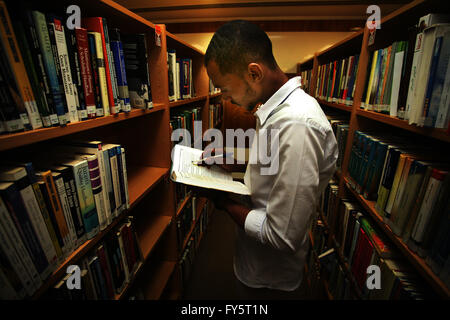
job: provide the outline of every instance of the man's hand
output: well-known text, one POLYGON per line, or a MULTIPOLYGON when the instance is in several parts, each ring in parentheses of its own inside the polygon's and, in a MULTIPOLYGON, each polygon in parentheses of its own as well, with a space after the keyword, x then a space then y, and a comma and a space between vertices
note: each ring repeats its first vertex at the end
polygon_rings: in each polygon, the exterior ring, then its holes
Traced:
POLYGON ((228 193, 226 192, 213 189, 200 188, 196 187, 192 187, 192 191, 195 196, 200 197, 204 197, 210 199, 214 204, 217 209, 222 210, 224 209, 224 205, 228 198, 228 193))
POLYGON ((206 159, 203 161, 198 163, 199 166, 204 166, 209 168, 213 165, 216 165, 220 167, 224 170, 228 172, 245 172, 246 164, 237 164, 231 153, 225 153, 223 148, 208 148, 207 146, 201 156, 201 159, 206 159))

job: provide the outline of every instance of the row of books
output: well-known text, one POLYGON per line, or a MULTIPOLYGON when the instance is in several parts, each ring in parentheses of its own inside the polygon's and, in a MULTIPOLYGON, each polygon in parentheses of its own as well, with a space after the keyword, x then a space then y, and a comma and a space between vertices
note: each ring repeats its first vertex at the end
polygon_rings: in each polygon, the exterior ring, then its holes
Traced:
POLYGON ((172 111, 169 124, 172 132, 178 129, 185 129, 189 134, 188 138, 183 136, 183 139, 188 139, 185 141, 181 141, 184 143, 189 143, 186 145, 192 146, 194 145, 195 139, 202 141, 202 125, 199 125, 199 123, 195 124, 195 121, 201 121, 201 107, 191 107, 189 108, 185 108, 181 110, 172 111))
POLYGON ((327 63, 328 64, 319 65, 318 70, 315 96, 323 100, 330 102, 351 105, 353 104, 353 100, 356 83, 356 78, 359 59, 359 55, 357 54, 352 56, 327 63))
POLYGON ((385 48, 371 51, 364 92, 361 104, 362 109, 383 113, 406 120, 411 124, 422 126, 447 129, 449 121, 449 103, 450 67, 449 63, 450 47, 450 15, 428 14, 419 19, 418 27, 411 29, 410 41, 397 41, 385 48))
POLYGON ((186 203, 181 211, 177 217, 176 223, 177 229, 177 233, 178 247, 182 249, 188 234, 191 230, 192 226, 195 222, 197 215, 197 197, 192 196, 186 203))
POLYGON ((215 128, 219 125, 222 120, 223 114, 223 107, 221 102, 216 102, 218 103, 210 104, 209 107, 209 128, 215 128))
POLYGON ((114 300, 118 295, 122 293, 127 284, 130 283, 142 260, 142 253, 137 242, 137 237, 132 216, 126 218, 124 222, 113 230, 101 243, 87 253, 85 258, 81 262, 79 267, 81 279, 80 284, 80 288, 69 288, 67 283, 72 275, 69 273, 48 290, 46 294, 42 299, 59 300, 114 300))
POLYGON ((130 111, 131 107, 144 109, 152 107, 148 67, 146 38, 144 34, 122 34, 118 28, 108 28, 106 19, 101 17, 82 17, 82 28, 69 29, 57 14, 41 12, 33 9, 32 5, 21 2, 11 3, 6 6, 4 1, 0 1, 2 16, 0 23, 0 82, 1 98, 0 109, 1 131, 8 132, 64 125, 98 117, 130 111))
MULTIPOLYGON (((344 199, 338 203, 331 201, 326 202, 339 207, 332 208, 331 211, 336 213, 336 217, 328 217, 335 219, 332 231, 335 236, 336 244, 332 252, 328 247, 329 253, 344 259, 361 293, 363 299, 421 299, 433 297, 432 293, 416 272, 410 268, 401 255, 383 233, 377 227, 369 215, 362 210, 357 203, 344 199), (371 265, 379 266, 381 273, 381 289, 369 289, 366 284, 368 276, 367 268, 371 265)), ((338 268, 336 276, 340 277, 341 272, 338 268)), ((330 210, 326 207, 321 210, 330 210)), ((345 276, 345 267, 343 271, 345 276)))
POLYGON ((389 225, 393 233, 402 238, 409 248, 427 261, 437 275, 443 269, 448 259, 449 229, 447 213, 450 205, 448 196, 450 192, 450 162, 442 159, 442 155, 436 155, 436 151, 411 145, 400 139, 388 139, 382 136, 356 131, 349 163, 349 185, 369 200, 376 200, 375 205, 376 210, 385 223, 389 225))
POLYGON ((186 247, 182 254, 179 262, 179 266, 181 273, 182 278, 182 282, 185 286, 189 278, 196 255, 202 236, 206 232, 209 221, 208 208, 207 210, 208 205, 206 203, 200 214, 201 215, 196 225, 195 226, 191 236, 187 243, 186 247))
POLYGON ((338 158, 336 162, 336 169, 342 169, 342 165, 346 146, 348 133, 349 129, 349 124, 348 117, 336 114, 331 114, 327 113, 327 118, 331 125, 333 131, 335 135, 338 147, 338 158))
POLYGON ((302 70, 304 71, 300 72, 301 80, 301 86, 304 91, 308 93, 309 93, 310 88, 311 84, 312 69, 308 69, 310 70, 302 70))
POLYGON ((8 267, 2 266, 1 271, 6 274, 14 273, 18 275, 27 296, 32 296, 52 273, 69 255, 86 241, 94 237, 103 230, 125 210, 129 207, 129 202, 125 152, 124 148, 116 144, 103 144, 98 141, 72 143, 68 142, 64 145, 53 147, 53 151, 47 154, 29 155, 32 161, 12 161, 0 167, 0 218, 1 253, 4 257, 8 267))
POLYGON ((192 71, 192 59, 188 58, 177 58, 176 54, 176 50, 170 48, 167 53, 168 68, 169 90, 169 101, 175 101, 183 99, 187 99, 191 98, 195 96, 193 84, 192 71))

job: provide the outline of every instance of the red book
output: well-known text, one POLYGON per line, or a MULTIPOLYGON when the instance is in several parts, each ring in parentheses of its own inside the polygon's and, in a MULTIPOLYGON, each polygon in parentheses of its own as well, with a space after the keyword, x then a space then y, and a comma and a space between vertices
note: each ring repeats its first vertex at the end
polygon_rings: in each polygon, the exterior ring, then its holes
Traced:
POLYGON ((128 248, 128 252, 127 256, 130 268, 130 272, 132 271, 137 260, 134 245, 134 240, 131 228, 131 224, 130 222, 125 225, 124 231, 125 229, 126 240, 128 248))
POLYGON ((88 118, 96 118, 96 110, 94 90, 93 81, 93 76, 91 66, 91 57, 90 57, 88 40, 87 31, 85 28, 76 28, 75 31, 77 46, 78 55, 81 72, 82 82, 85 99, 86 106, 88 114, 88 118))
POLYGON ((106 254, 103 245, 100 245, 97 250, 97 253, 103 273, 105 280, 109 298, 113 299, 115 295, 112 281, 111 272, 108 266, 108 264, 106 254))
POLYGON ((100 33, 102 41, 103 53, 105 65, 106 78, 108 94, 109 105, 111 114, 117 113, 116 111, 114 97, 113 93, 112 86, 110 71, 109 66, 108 55, 106 47, 103 23, 102 17, 91 17, 87 18, 83 18, 82 21, 83 26, 88 30, 86 31, 91 31, 100 33))

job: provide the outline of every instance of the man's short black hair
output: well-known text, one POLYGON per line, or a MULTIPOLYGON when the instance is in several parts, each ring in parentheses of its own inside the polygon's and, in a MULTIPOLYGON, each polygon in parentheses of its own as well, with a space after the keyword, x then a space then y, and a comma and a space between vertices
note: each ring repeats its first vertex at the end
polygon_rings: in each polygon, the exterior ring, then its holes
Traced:
POLYGON ((254 62, 263 63, 272 70, 276 68, 277 64, 273 55, 271 41, 265 32, 255 24, 242 20, 234 20, 222 25, 214 34, 208 46, 205 56, 205 66, 211 61, 215 61, 219 68, 221 74, 233 73, 237 74, 246 70, 249 63, 254 62))

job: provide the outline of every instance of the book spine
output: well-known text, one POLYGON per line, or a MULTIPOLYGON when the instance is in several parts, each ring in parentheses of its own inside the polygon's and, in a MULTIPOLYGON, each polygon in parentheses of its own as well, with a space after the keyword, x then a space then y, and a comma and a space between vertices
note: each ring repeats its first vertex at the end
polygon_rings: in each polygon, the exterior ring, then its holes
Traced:
POLYGON ((88 119, 95 118, 96 114, 95 91, 94 92, 93 76, 91 66, 91 57, 89 51, 88 37, 86 29, 82 28, 76 28, 75 31, 77 47, 79 63, 80 67, 82 88, 83 90, 86 107, 87 115, 88 119))
POLYGON ((111 270, 110 270, 108 262, 107 263, 106 251, 102 244, 100 245, 97 250, 97 256, 98 256, 103 275, 104 275, 107 292, 108 299, 114 299, 114 286, 112 280, 111 270))
POLYGON ((59 125, 64 126, 68 121, 65 110, 65 103, 59 82, 55 63, 53 55, 52 46, 46 21, 44 15, 37 11, 32 11, 33 18, 36 29, 37 37, 42 55, 42 59, 49 82, 51 96, 52 96, 57 118, 53 115, 51 119, 52 124, 55 125, 59 123, 59 125))
POLYGON ((0 110, 3 117, 4 125, 7 132, 11 133, 24 130, 24 126, 17 107, 16 108, 17 104, 12 94, 12 81, 8 81, 6 78, 5 66, 3 59, 3 55, 0 50, 0 110))
POLYGON ((99 292, 98 293, 102 300, 108 300, 108 296, 105 278, 98 256, 96 256, 96 258, 93 262, 94 271, 96 276, 98 288, 99 292))
POLYGON ((131 111, 131 106, 129 96, 128 86, 126 74, 125 63, 122 44, 120 41, 111 41, 111 49, 113 54, 115 69, 116 67, 116 72, 118 85, 118 89, 119 97, 121 101, 122 109, 126 112, 131 111))
POLYGON ((0 34, 6 54, 15 78, 16 83, 26 109, 20 111, 22 120, 25 128, 30 124, 32 129, 37 129, 43 127, 42 121, 36 103, 32 89, 26 71, 20 51, 18 46, 16 37, 13 30, 11 21, 4 1, 0 1, 0 34))
POLYGON ((105 115, 109 115, 115 112, 115 102, 113 93, 111 76, 109 67, 108 54, 105 41, 105 37, 103 24, 103 20, 101 17, 83 18, 83 23, 88 31, 96 32, 99 36, 95 35, 96 39, 97 53, 97 58, 103 60, 104 75, 104 80, 101 80, 100 83, 106 83, 106 94, 108 99, 108 103, 109 109, 105 109, 105 115), (102 51, 100 56, 99 51, 102 51))
POLYGON ((51 126, 58 126, 59 124, 58 118, 55 107, 55 103, 53 95, 51 91, 50 80, 45 69, 45 64, 43 55, 41 49, 35 24, 34 24, 32 12, 28 10, 24 14, 24 23, 26 39, 27 39, 30 46, 32 60, 33 60, 36 70, 37 78, 43 91, 47 105, 49 109, 49 115, 51 126))
POLYGON ((113 95, 114 102, 113 106, 115 107, 111 109, 111 114, 115 114, 120 112, 122 108, 120 98, 119 100, 118 90, 117 79, 115 71, 115 65, 110 45, 109 33, 108 30, 106 18, 102 18, 103 36, 104 40, 103 42, 104 48, 104 52, 106 52, 105 59, 106 64, 109 69, 109 75, 111 83, 111 87, 113 95))
POLYGON ((37 75, 36 67, 33 60, 30 47, 29 48, 28 42, 25 36, 25 30, 22 24, 16 21, 14 24, 15 31, 17 38, 18 45, 20 49, 25 67, 36 102, 37 107, 41 117, 42 121, 44 127, 51 127, 50 114, 49 106, 48 106, 46 98, 37 75))
POLYGON ((89 168, 86 160, 85 160, 73 166, 75 182, 77 190, 78 198, 79 202, 87 239, 92 239, 99 231, 99 223, 97 211, 91 185, 89 168))
POLYGON ((44 221, 54 248, 58 260, 62 257, 62 251, 57 239, 53 226, 50 219, 49 213, 46 206, 42 193, 37 182, 32 185, 33 186, 33 190, 42 215, 44 221))
POLYGON ((68 55, 71 68, 71 73, 75 98, 75 100, 77 102, 78 117, 80 121, 88 119, 86 103, 85 102, 84 92, 82 83, 82 79, 78 49, 77 46, 76 35, 74 30, 64 29, 66 37, 68 55))
POLYGON ((72 216, 74 223, 77 236, 77 247, 86 241, 86 233, 84 225, 82 216, 81 209, 78 198, 75 180, 73 176, 73 172, 70 172, 70 176, 68 173, 68 181, 65 181, 66 191, 67 194, 70 194, 70 198, 73 202, 74 209, 72 212, 72 216))
POLYGON ((112 179, 112 184, 114 192, 114 196, 116 207, 115 214, 116 212, 116 218, 122 211, 122 205, 120 193, 120 182, 119 177, 118 164, 116 152, 115 148, 114 147, 107 150, 109 151, 110 168, 112 179))
POLYGON ((122 261, 118 240, 116 236, 113 236, 108 239, 106 250, 107 248, 107 255, 109 259, 110 264, 116 293, 121 293, 125 285, 125 274, 124 267, 122 261))
POLYGON ((424 34, 423 32, 419 32, 416 37, 414 49, 414 53, 412 62, 411 75, 410 75, 408 91, 407 98, 405 113, 405 120, 409 120, 411 113, 414 108, 413 103, 415 99, 417 85, 418 75, 420 69, 421 57, 422 57, 423 45, 422 46, 424 34))
POLYGON ((69 116, 70 123, 79 122, 76 97, 74 91, 70 64, 68 56, 66 40, 64 32, 64 27, 59 19, 53 18, 50 24, 53 26, 54 32, 55 41, 59 59, 59 63, 61 71, 61 76, 65 94, 69 116))
POLYGON ((108 84, 106 76, 105 60, 103 55, 101 38, 100 33, 96 32, 88 32, 88 34, 93 36, 96 50, 96 61, 99 84, 104 115, 107 116, 111 114, 110 111, 111 106, 110 101, 108 95, 108 84))
POLYGON ((435 128, 440 128, 447 129, 448 133, 448 127, 450 123, 449 119, 450 111, 450 59, 449 59, 446 70, 445 79, 442 91, 442 95, 440 96, 439 109, 436 120, 435 124, 435 128))
MULTIPOLYGON (((103 98, 101 90, 99 75, 98 71, 97 58, 96 48, 95 41, 95 36, 88 33, 88 43, 90 54, 93 85, 95 101, 96 111, 95 109, 96 116, 100 117, 104 115, 103 98)), ((109 109, 109 103, 106 98, 106 102, 109 109)))
POLYGON ((98 161, 97 155, 93 155, 85 158, 88 162, 89 172, 92 190, 97 211, 100 230, 104 230, 107 225, 107 221, 105 209, 105 201, 103 196, 102 183, 98 161))
POLYGON ((22 189, 20 193, 26 209, 31 223, 35 231, 36 236, 49 264, 49 268, 48 273, 50 273, 56 266, 57 259, 56 252, 41 214, 41 212, 34 193, 33 188, 30 184, 27 187, 22 189))
POLYGON ((125 190, 125 197, 126 209, 129 209, 130 207, 129 196, 128 183, 127 172, 126 163, 125 150, 122 146, 121 150, 122 164, 122 169, 123 179, 125 190))
POLYGON ((22 241, 18 235, 18 233, 11 219, 5 204, 0 197, 0 247, 14 269, 19 276, 19 279, 27 294, 30 296, 38 289, 42 282, 36 269, 31 260, 31 258, 26 250, 22 241))
POLYGON ((121 211, 125 210, 127 206, 126 202, 125 181, 124 182, 123 168, 122 159, 121 148, 120 146, 116 146, 117 167, 118 171, 119 183, 120 194, 121 202, 121 211))
POLYGON ((125 249, 123 240, 123 236, 122 231, 120 231, 116 233, 116 236, 118 241, 120 252, 121 257, 125 275, 125 283, 129 283, 130 279, 130 271, 129 271, 127 259, 125 249))
POLYGON ((112 177, 110 159, 110 155, 109 150, 102 150, 103 156, 103 164, 105 176, 105 185, 106 193, 108 194, 107 198, 109 199, 109 204, 111 220, 113 220, 117 215, 117 209, 114 190, 112 177))
POLYGON ((63 178, 60 174, 58 177, 54 177, 54 181, 58 196, 59 196, 59 200, 61 204, 61 207, 67 227, 69 234, 70 247, 70 251, 76 249, 77 240, 77 236, 76 232, 72 218, 69 204, 64 183, 63 178))

